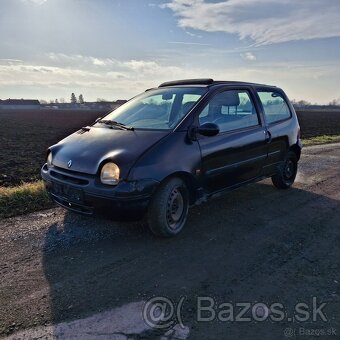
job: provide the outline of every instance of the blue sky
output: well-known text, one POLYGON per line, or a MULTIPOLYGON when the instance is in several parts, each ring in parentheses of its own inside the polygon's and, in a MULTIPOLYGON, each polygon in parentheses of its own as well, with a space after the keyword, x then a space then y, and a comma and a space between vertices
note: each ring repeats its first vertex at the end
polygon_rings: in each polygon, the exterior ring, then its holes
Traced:
POLYGON ((82 93, 86 100, 128 98, 164 81, 185 78, 210 77, 215 79, 252 81, 273 84, 283 87, 291 99, 304 99, 312 102, 325 103, 340 97, 340 1, 328 0, 159 0, 0 0, 0 98, 69 99, 71 92, 82 93))

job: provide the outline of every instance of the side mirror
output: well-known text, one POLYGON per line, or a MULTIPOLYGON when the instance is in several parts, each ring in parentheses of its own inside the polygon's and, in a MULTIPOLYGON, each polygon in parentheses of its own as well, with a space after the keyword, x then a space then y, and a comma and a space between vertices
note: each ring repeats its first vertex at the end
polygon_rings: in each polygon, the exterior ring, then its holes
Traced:
POLYGON ((204 123, 204 124, 197 128, 197 132, 202 135, 205 136, 214 136, 218 134, 220 130, 218 125, 214 123, 204 123))

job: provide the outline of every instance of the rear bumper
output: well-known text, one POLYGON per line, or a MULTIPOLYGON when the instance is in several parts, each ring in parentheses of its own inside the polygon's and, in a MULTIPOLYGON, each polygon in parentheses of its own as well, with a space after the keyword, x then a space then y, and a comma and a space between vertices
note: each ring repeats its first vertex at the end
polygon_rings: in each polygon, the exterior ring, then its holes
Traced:
POLYGON ((41 168, 41 175, 45 183, 46 188, 51 198, 59 205, 67 209, 81 214, 90 215, 97 213, 104 213, 119 217, 141 218, 146 211, 149 201, 159 182, 151 179, 145 179, 137 181, 122 181, 116 186, 110 186, 102 184, 96 176, 87 175, 66 170, 54 167, 48 168, 46 164, 41 168))

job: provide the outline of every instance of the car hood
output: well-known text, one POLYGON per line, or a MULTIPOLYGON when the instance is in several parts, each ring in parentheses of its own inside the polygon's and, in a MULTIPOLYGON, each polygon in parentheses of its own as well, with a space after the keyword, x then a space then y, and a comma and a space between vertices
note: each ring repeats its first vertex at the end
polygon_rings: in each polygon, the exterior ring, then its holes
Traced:
POLYGON ((93 175, 97 173, 98 169, 103 162, 109 160, 117 163, 121 170, 121 175, 124 179, 130 168, 139 157, 143 153, 162 138, 169 134, 169 131, 145 130, 123 130, 113 129, 106 127, 89 127, 91 128, 82 129, 69 136, 50 148, 53 158, 53 165, 61 168, 93 175))

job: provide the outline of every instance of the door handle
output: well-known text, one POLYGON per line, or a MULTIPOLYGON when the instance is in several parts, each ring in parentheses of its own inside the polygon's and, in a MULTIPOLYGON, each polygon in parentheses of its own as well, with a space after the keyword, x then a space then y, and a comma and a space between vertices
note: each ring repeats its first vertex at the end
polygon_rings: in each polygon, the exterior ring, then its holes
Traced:
POLYGON ((265 135, 265 139, 267 143, 270 143, 272 139, 272 137, 271 133, 267 130, 266 129, 265 135))

